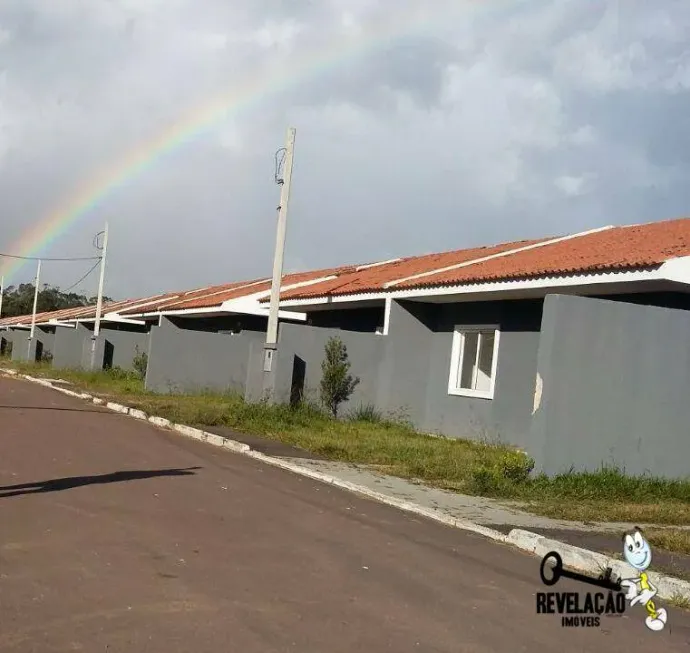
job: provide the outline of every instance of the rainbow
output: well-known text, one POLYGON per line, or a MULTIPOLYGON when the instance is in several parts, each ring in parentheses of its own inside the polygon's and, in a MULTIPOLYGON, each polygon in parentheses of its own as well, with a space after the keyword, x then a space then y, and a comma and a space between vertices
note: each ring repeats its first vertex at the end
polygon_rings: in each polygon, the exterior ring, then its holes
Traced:
MULTIPOLYGON (((289 71, 277 70, 267 76, 250 80, 221 94, 191 111, 151 139, 143 142, 125 155, 97 173, 24 232, 11 245, 3 246, 2 251, 24 257, 36 257, 73 226, 80 219, 92 213, 103 201, 132 180, 143 174, 166 156, 174 152, 229 117, 249 108, 306 80, 357 58, 374 52, 402 38, 423 32, 429 26, 440 23, 446 24, 455 16, 449 11, 435 11, 431 16, 423 10, 408 10, 392 13, 379 21, 319 50, 308 52, 297 61, 291 60, 289 71)), ((13 279, 28 261, 20 260, 0 260, 0 273, 4 274, 6 284, 13 279)), ((463 13, 469 9, 487 11, 503 4, 494 0, 463 0, 463 13)), ((512 5, 525 4, 524 0, 513 0, 512 5)))

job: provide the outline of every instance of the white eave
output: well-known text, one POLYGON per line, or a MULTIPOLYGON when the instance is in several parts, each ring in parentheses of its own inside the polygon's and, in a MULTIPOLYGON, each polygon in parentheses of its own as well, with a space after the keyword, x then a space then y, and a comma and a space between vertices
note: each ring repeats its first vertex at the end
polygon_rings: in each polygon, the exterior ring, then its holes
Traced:
POLYGON ((54 319, 50 319, 45 325, 52 326, 57 326, 71 328, 76 328, 76 322, 64 321, 54 319))
POLYGON ((623 271, 613 271, 543 277, 538 278, 484 282, 459 285, 451 285, 382 291, 344 295, 338 295, 286 300, 281 302, 282 306, 300 308, 304 310, 310 307, 322 307, 326 305, 339 305, 369 301, 383 301, 387 298, 418 300, 446 297, 450 299, 455 298, 459 301, 464 297, 503 293, 515 295, 529 291, 534 292, 535 296, 559 289, 573 289, 577 287, 590 287, 649 282, 668 282, 690 285, 690 256, 670 260, 655 269, 643 269, 623 271))
MULTIPOLYGON (((122 317, 115 312, 113 313, 107 313, 101 317, 101 322, 132 325, 146 325, 146 321, 142 320, 122 317)), ((90 317, 86 318, 79 318, 76 322, 87 323, 95 323, 95 317, 90 317)))

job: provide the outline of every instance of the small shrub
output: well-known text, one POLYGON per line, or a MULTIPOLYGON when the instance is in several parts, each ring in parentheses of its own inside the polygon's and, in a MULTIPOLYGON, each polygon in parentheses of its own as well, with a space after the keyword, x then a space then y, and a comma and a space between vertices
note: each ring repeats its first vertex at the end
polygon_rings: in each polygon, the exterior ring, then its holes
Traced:
POLYGON ((384 421, 383 414, 376 408, 374 404, 361 404, 357 408, 352 411, 349 416, 350 420, 371 423, 380 423, 384 421))
POLYGON ((41 357, 41 362, 50 364, 53 360, 53 356, 52 352, 48 350, 44 350, 41 357))
POLYGON ((116 380, 132 380, 138 378, 138 373, 135 371, 124 370, 124 369, 118 366, 110 367, 103 371, 109 377, 116 380))
POLYGON ((534 468, 534 460, 521 452, 517 451, 510 451, 503 454, 501 462, 501 466, 502 476, 508 480, 517 483, 522 483, 528 480, 530 474, 534 468))
POLYGON ((146 376, 148 363, 148 356, 146 352, 141 352, 138 346, 135 346, 135 355, 132 362, 132 365, 138 376, 142 380, 144 380, 146 376))
POLYGON ((339 337, 330 337, 325 346, 325 357, 322 363, 322 377, 320 385, 320 396, 322 402, 335 419, 337 418, 339 406, 350 397, 360 379, 353 377, 349 372, 351 364, 350 364, 346 346, 339 337))

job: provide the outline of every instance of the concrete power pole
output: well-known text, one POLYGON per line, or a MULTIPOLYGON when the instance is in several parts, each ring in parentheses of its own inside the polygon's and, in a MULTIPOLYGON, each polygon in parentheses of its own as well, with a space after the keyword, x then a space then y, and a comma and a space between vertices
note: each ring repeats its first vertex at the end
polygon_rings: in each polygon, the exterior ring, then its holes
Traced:
POLYGON ((2 308, 4 292, 4 276, 0 276, 0 317, 2 317, 2 308))
POLYGON ((280 290, 282 281, 283 263, 286 234, 288 208, 290 193, 296 128, 288 128, 285 150, 284 175, 280 181, 281 187, 280 206, 279 206, 275 249, 269 313, 264 351, 264 392, 270 391, 270 374, 273 368, 273 361, 277 352, 280 290))
POLYGON ((34 294, 31 325, 29 338, 28 338, 27 361, 31 361, 31 347, 35 332, 35 326, 36 318, 39 287, 41 264, 41 260, 38 260, 35 282, 35 289, 34 294))
POLYGON ((100 327, 104 284, 104 280, 108 240, 108 224, 106 221, 103 236, 103 244, 100 265, 100 270, 97 296, 96 313, 93 333, 91 341, 90 364, 90 370, 94 371, 95 363, 96 345, 100 331, 100 327))

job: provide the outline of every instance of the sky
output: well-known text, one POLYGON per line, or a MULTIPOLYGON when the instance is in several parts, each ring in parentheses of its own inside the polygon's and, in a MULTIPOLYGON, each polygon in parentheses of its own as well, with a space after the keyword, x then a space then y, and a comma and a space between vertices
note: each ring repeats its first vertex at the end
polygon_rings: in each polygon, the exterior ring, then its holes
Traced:
MULTIPOLYGON (((297 128, 284 272, 372 261, 541 236, 555 236, 611 224, 639 223, 690 215, 690 4, 685 0, 529 0, 203 0, 1 0, 0 5, 0 252, 15 254, 25 232, 68 203, 116 163, 219 97, 237 97, 249 84, 260 90, 243 103, 229 102, 220 118, 107 193, 39 254, 43 257, 94 256, 93 236, 110 222, 105 293, 118 299, 271 275, 280 188, 274 182, 274 157, 290 126, 297 128)), ((45 262, 40 281, 91 295, 97 290, 97 273, 74 285, 92 266, 91 262, 45 262)), ((28 282, 36 270, 29 262, 8 281, 28 282)))

